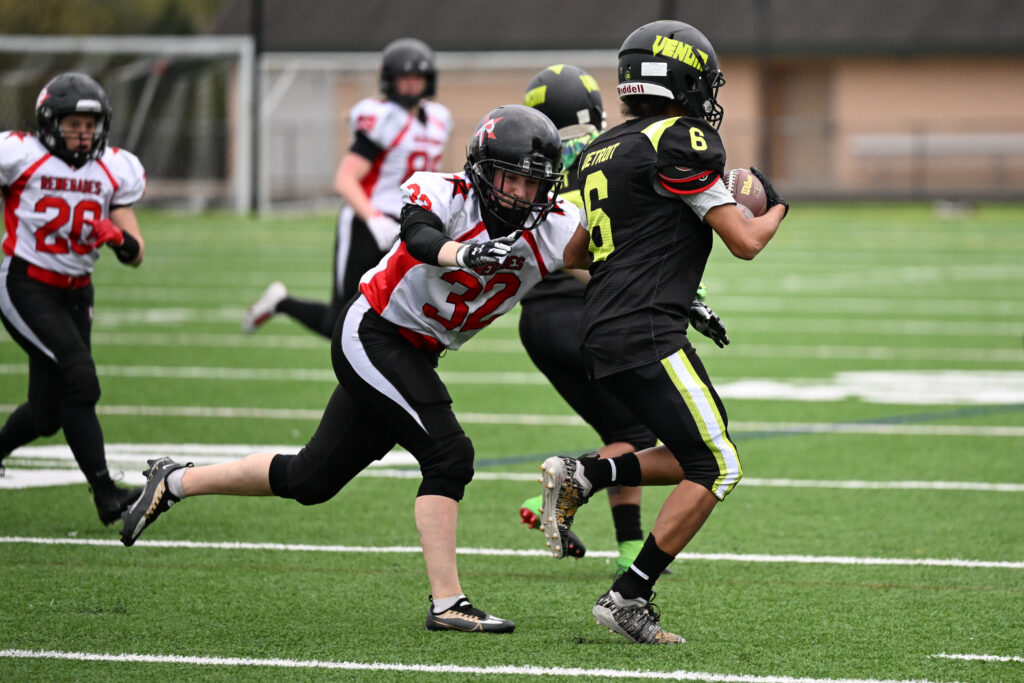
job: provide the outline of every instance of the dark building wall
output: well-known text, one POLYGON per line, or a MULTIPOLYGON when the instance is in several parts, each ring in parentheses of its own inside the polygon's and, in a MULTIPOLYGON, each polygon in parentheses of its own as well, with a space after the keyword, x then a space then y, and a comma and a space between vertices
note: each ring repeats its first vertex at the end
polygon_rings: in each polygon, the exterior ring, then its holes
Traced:
POLYGON ((386 2, 306 0, 231 0, 217 21, 214 33, 253 33, 254 7, 261 10, 261 49, 269 51, 376 51, 392 39, 410 35, 419 37, 439 51, 570 49, 615 49, 633 28, 659 18, 676 18, 695 25, 711 39, 718 52, 759 53, 765 50, 785 54, 813 53, 882 54, 964 52, 977 53, 1024 53, 1024 3, 1017 0, 930 1, 910 0, 724 0, 698 3, 687 0, 580 1, 506 0, 502 2, 478 2, 474 0, 390 0, 386 2))

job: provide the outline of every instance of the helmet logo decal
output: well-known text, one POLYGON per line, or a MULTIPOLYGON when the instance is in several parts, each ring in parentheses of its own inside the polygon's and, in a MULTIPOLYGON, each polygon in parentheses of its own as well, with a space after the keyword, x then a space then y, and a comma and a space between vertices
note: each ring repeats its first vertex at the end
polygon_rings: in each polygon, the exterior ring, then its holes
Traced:
POLYGON ((528 91, 525 95, 524 100, 524 105, 532 107, 536 107, 545 103, 546 99, 546 85, 542 85, 528 91))
POLYGON ((686 43, 660 35, 655 37, 652 51, 652 55, 659 55, 680 61, 703 73, 708 60, 707 53, 686 43))
POLYGON ((580 80, 587 92, 599 92, 600 90, 599 86, 596 80, 591 75, 587 74, 580 74, 580 80))
POLYGON ((49 93, 48 89, 44 88, 39 94, 36 103, 37 109, 44 101, 50 97, 50 93, 49 93))
POLYGON ((477 137, 479 146, 483 146, 485 137, 489 139, 495 139, 494 130, 496 123, 505 117, 498 117, 496 118, 488 118, 478 129, 475 135, 477 137))

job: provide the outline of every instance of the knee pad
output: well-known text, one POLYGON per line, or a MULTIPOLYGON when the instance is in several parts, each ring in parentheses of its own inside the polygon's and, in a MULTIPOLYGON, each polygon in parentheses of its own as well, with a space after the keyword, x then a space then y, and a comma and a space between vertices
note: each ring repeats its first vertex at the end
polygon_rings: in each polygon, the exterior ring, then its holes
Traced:
POLYGON ((420 461, 423 480, 419 488, 418 495, 440 495, 460 501, 464 494, 465 487, 472 479, 474 472, 473 465, 474 449, 470 440, 464 434, 448 441, 444 449, 434 454, 421 457, 420 461))
POLYGON ((94 364, 91 359, 83 359, 70 365, 63 370, 64 392, 64 400, 76 403, 83 403, 95 405, 99 401, 101 393, 100 386, 94 364))
POLYGON ((303 476, 302 467, 303 459, 298 455, 277 454, 271 461, 269 473, 269 481, 272 493, 279 497, 293 499, 304 505, 310 506, 325 502, 334 496, 341 487, 332 482, 326 482, 320 477, 303 476))

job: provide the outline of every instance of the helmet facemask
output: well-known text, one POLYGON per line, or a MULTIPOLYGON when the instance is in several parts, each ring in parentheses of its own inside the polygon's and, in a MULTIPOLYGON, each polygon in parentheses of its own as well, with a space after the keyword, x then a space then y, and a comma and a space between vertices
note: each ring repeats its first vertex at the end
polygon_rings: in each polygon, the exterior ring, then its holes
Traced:
POLYGON ((543 221, 556 203, 557 191, 562 179, 560 169, 556 169, 550 160, 539 154, 525 155, 518 164, 486 158, 471 164, 467 162, 466 171, 477 190, 478 196, 489 231, 508 234, 517 230, 531 230, 543 221), (522 199, 504 189, 506 175, 514 175, 538 180, 537 191, 532 199, 522 199))

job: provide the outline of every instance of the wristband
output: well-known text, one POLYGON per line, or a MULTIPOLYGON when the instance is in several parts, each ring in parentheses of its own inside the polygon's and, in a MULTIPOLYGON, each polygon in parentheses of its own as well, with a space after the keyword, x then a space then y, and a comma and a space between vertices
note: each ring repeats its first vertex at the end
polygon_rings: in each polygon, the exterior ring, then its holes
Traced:
POLYGON ((137 257, 141 248, 139 242, 127 231, 123 231, 123 241, 121 245, 117 246, 110 245, 114 251, 116 256, 120 262, 127 264, 132 263, 137 257))

